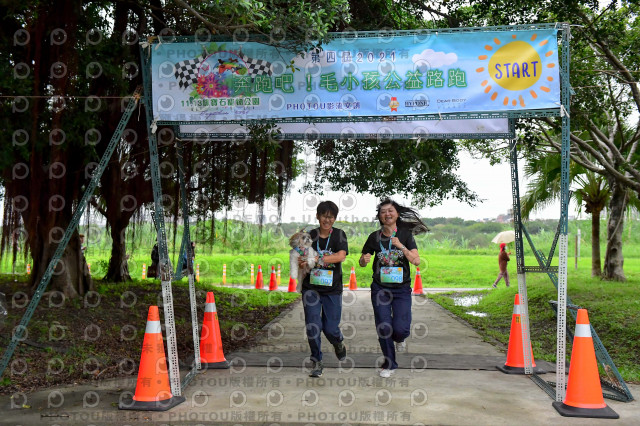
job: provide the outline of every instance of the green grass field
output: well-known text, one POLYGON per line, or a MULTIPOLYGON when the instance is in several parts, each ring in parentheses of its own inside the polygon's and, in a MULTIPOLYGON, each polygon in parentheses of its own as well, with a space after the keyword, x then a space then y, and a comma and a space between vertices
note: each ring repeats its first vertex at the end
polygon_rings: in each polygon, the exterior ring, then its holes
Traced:
MULTIPOLYGON (((423 286, 428 287, 467 287, 488 288, 494 281, 498 273, 497 254, 486 254, 486 250, 471 250, 454 249, 426 250, 419 250, 421 258, 420 268, 423 286)), ((223 265, 226 265, 226 284, 231 285, 249 285, 251 264, 253 264, 256 276, 260 264, 267 283, 272 266, 281 265, 281 285, 287 285, 289 277, 289 252, 282 250, 266 254, 233 254, 227 253, 197 254, 195 262, 200 268, 200 282, 217 285, 222 283, 223 265)), ((371 264, 364 268, 358 265, 360 247, 349 254, 342 266, 344 283, 348 284, 351 267, 355 267, 356 278, 359 287, 369 287, 371 283, 371 264)), ((640 283, 640 256, 634 256, 636 247, 625 247, 625 252, 630 251, 632 255, 625 255, 624 271, 628 281, 640 283)), ((583 254, 578 260, 578 269, 574 269, 574 256, 569 256, 569 280, 590 278, 591 258, 583 254)), ((150 256, 140 249, 129 259, 129 270, 133 279, 141 279, 143 264, 148 268, 151 262, 150 256)), ((99 279, 105 274, 108 263, 108 257, 92 253, 90 249, 86 256, 91 268, 93 277, 99 279)), ((515 252, 509 265, 509 271, 512 281, 516 280, 515 252)), ((18 275, 24 274, 26 267, 24 261, 16 263, 16 271, 18 275)), ((525 256, 525 264, 529 266, 537 265, 533 256, 525 256)), ((3 273, 11 273, 11 268, 4 262, 3 273)), ((411 275, 415 278, 416 268, 411 265, 411 275)), ((557 255, 553 263, 557 266, 557 255)), ((178 264, 173 260, 174 269, 178 264)))
MULTIPOLYGON (((511 243, 512 261, 508 264, 512 285, 508 290, 502 281, 497 290, 489 291, 498 271, 497 259, 498 249, 495 244, 488 243, 493 235, 475 230, 475 234, 459 235, 464 228, 447 225, 434 225, 430 234, 416 238, 422 263, 420 267, 423 286, 427 288, 486 288, 478 305, 468 308, 454 305, 452 297, 440 294, 433 296, 434 300, 468 322, 488 340, 507 346, 514 294, 517 290, 515 251, 511 243), (478 317, 468 314, 470 310, 487 313, 487 317, 478 317), (471 249, 469 241, 484 240, 482 245, 471 249)), ((573 302, 588 309, 591 321, 605 346, 626 381, 640 382, 640 368, 636 357, 640 350, 640 301, 637 294, 640 282, 640 234, 632 232, 638 221, 626 222, 623 238, 624 270, 627 279, 624 283, 604 281, 591 277, 591 249, 587 223, 579 224, 582 230, 581 255, 578 259, 578 268, 574 268, 575 233, 569 236, 568 283, 568 294, 573 302)), ((265 287, 268 285, 271 266, 281 265, 281 286, 287 286, 289 275, 289 257, 286 239, 269 232, 258 235, 251 227, 233 229, 236 224, 230 223, 229 238, 243 236, 240 241, 226 240, 219 235, 213 247, 197 246, 195 261, 200 270, 200 288, 221 285, 223 265, 227 267, 226 286, 250 285, 250 265, 254 265, 257 275, 258 265, 262 266, 265 287)), ((527 278, 533 346, 535 357, 555 362, 555 315, 548 302, 556 299, 556 291, 547 275, 528 273, 527 278)), ((371 265, 362 269, 357 263, 365 238, 376 226, 341 225, 347 232, 351 252, 343 264, 343 283, 348 284, 351 267, 355 267, 356 278, 359 287, 369 287, 371 283, 371 265)), ((104 276, 108 263, 110 241, 103 238, 100 243, 90 244, 86 254, 93 276, 99 280, 104 276)), ((132 241, 128 267, 132 278, 138 282, 141 278, 143 264, 149 267, 151 246, 148 241, 132 241)), ((531 235, 537 248, 547 255, 555 232, 542 229, 531 235)), ((15 266, 18 281, 25 281, 26 260, 18 256, 15 266)), ((537 266, 530 248, 525 240, 525 265, 537 266)), ((14 268, 6 255, 0 267, 2 273, 11 274, 14 268)), ((170 256, 175 269, 180 246, 178 238, 175 249, 170 244, 170 256)), ((153 288, 157 280, 147 279, 134 285, 149 285, 153 288)), ((127 285, 110 284, 111 291, 122 291, 127 285)), ((601 253, 604 258, 606 237, 601 235, 601 253)), ((575 232, 576 222, 570 222, 570 233, 575 232)), ((416 268, 412 266, 411 275, 415 278, 416 268)), ((188 280, 182 277, 181 286, 188 280)), ((558 262, 556 253, 553 264, 558 262)))
MULTIPOLYGON (((498 274, 497 255, 476 254, 474 250, 467 250, 465 254, 457 250, 450 254, 444 254, 440 251, 429 252, 421 251, 421 273, 423 286, 434 287, 490 287, 498 274)), ((222 275, 223 265, 226 265, 226 284, 250 284, 250 265, 254 265, 255 275, 258 270, 258 265, 262 266, 263 276, 267 283, 272 266, 281 265, 281 283, 286 286, 289 275, 289 263, 288 252, 282 251, 267 255, 227 254, 197 255, 196 260, 200 270, 200 282, 218 285, 222 284, 222 275)), ((359 287, 369 287, 371 283, 371 264, 364 268, 358 265, 359 254, 354 253, 348 255, 343 265, 343 283, 348 284, 351 267, 355 267, 356 278, 359 287)), ((569 266, 569 280, 590 278, 590 258, 581 257, 578 262, 578 269, 574 270, 572 257, 569 266)), ((625 258, 625 273, 630 282, 640 282, 640 258, 625 258)), ((99 277, 103 271, 94 265, 105 264, 107 259, 95 258, 90 255, 86 258, 92 266, 92 274, 99 277)), ((143 262, 134 260, 129 265, 132 278, 141 279, 143 262)), ((511 280, 516 281, 515 254, 509 265, 511 280)), ((534 257, 525 257, 525 265, 535 265, 534 257)), ((416 268, 412 266, 412 277, 415 277, 416 268)), ((151 262, 146 262, 147 267, 151 262)))
MULTIPOLYGON (((305 224, 283 224, 279 227, 269 223, 261 230, 257 225, 231 220, 216 222, 215 235, 211 234, 210 222, 194 224, 191 237, 197 242, 195 262, 199 265, 201 282, 221 285, 223 265, 227 267, 226 284, 250 284, 250 264, 255 266, 255 274, 260 264, 267 280, 272 266, 282 264, 281 283, 287 285, 289 274, 288 236, 300 229, 305 224), (214 237, 215 243, 204 243, 214 237)), ((421 269, 423 285, 433 287, 489 287, 497 274, 497 245, 490 242, 496 232, 512 228, 512 224, 466 221, 454 218, 425 219, 432 232, 415 237, 422 260, 421 269)), ((371 280, 371 266, 361 269, 357 263, 361 249, 368 235, 380 227, 376 222, 336 222, 336 226, 344 230, 348 238, 350 253, 343 265, 343 280, 348 283, 351 267, 355 267, 358 286, 369 287, 371 280)), ((143 265, 150 266, 150 253, 156 236, 151 224, 143 224, 128 230, 126 249, 129 255, 128 268, 133 279, 141 279, 143 265)), ((95 225, 88 229, 82 227, 78 230, 88 235, 86 257, 91 266, 93 277, 101 278, 106 274, 112 241, 104 228, 95 225)), ((591 243, 590 220, 571 220, 569 224, 569 272, 573 272, 576 235, 578 229, 582 230, 580 246, 579 271, 588 271, 590 267, 591 243)), ((640 271, 640 233, 634 231, 638 224, 638 220, 626 220, 623 235, 623 252, 625 259, 625 272, 632 281, 640 271)), ((526 226, 537 249, 547 253, 555 235, 558 221, 529 221, 526 226)), ((31 259, 18 255, 14 265, 10 255, 5 255, 0 266, 0 274, 24 274, 31 259)), ((176 269, 182 235, 182 225, 174 231, 172 227, 167 228, 170 260, 176 269)), ((530 266, 537 265, 527 242, 525 241, 525 263, 530 266)), ((601 253, 604 258, 606 237, 606 220, 601 222, 601 253)), ((515 261, 511 261, 509 271, 515 274, 515 261)), ((515 254, 514 246, 510 244, 509 250, 515 254)), ((415 267, 410 273, 415 277, 415 267)), ((557 250, 554 262, 557 266, 557 250)))
MULTIPOLYGON (((624 379, 631 382, 640 382, 640 367, 637 363, 637 355, 640 351, 640 300, 637 295, 640 284, 640 257, 626 257, 625 262, 626 283, 610 282, 590 277, 591 258, 581 257, 578 261, 578 268, 574 269, 574 259, 570 258, 568 273, 568 295, 573 303, 588 309, 591 321, 605 346, 624 379)), ((506 289, 502 280, 497 290, 489 291, 498 271, 497 255, 480 254, 474 250, 446 250, 430 251, 422 250, 421 255, 421 274, 424 287, 477 288, 486 288, 479 304, 469 308, 455 306, 451 297, 442 294, 433 296, 436 301, 466 321, 490 341, 497 341, 507 347, 514 295, 517 291, 517 275, 514 255, 509 265, 512 286, 506 289), (487 317, 477 317, 466 313, 470 310, 487 313, 487 317)), ((223 264, 227 264, 227 287, 236 284, 249 284, 250 264, 263 266, 265 288, 268 284, 269 274, 272 265, 282 264, 281 286, 286 286, 288 282, 288 252, 282 251, 268 255, 224 254, 198 256, 196 260, 200 265, 202 285, 220 285, 222 278, 221 272, 223 264)), ((548 302, 557 299, 557 292, 547 275, 528 273, 527 279, 533 347, 535 356, 548 361, 555 361, 556 349, 555 315, 548 302)), ((358 287, 369 287, 371 282, 371 265, 363 269, 356 264, 360 254, 349 254, 343 265, 343 282, 347 285, 351 266, 355 266, 358 287)), ((525 264, 535 265, 533 257, 526 257, 525 264)), ((567 357, 571 353, 569 344, 567 350, 567 357)), ((416 268, 412 267, 412 278, 416 268)))
MULTIPOLYGON (((572 302, 588 309, 591 321, 605 346, 624 379, 631 382, 640 382, 640 367, 637 363, 637 354, 640 350, 640 300, 637 296, 640 285, 640 257, 629 257, 625 259, 625 271, 627 283, 609 282, 590 277, 591 258, 581 256, 578 260, 578 268, 574 269, 574 258, 570 258, 568 273, 568 295, 572 302)), ((497 274, 497 255, 480 254, 474 250, 446 250, 430 251, 422 250, 421 255, 421 276, 424 287, 483 288, 489 290, 497 274)), ((496 291, 486 291, 479 304, 470 308, 455 306, 451 298, 443 295, 433 296, 436 301, 469 323, 490 341, 502 343, 505 347, 508 343, 514 295, 517 291, 517 276, 514 255, 509 265, 511 287, 506 289, 502 280, 496 291), (470 310, 487 313, 488 317, 478 317, 468 314, 470 310)), ((266 288, 272 265, 282 264, 281 285, 286 286, 288 282, 288 252, 282 251, 267 255, 225 254, 197 256, 196 262, 200 264, 201 283, 220 285, 222 278, 221 272, 223 264, 227 264, 227 287, 236 284, 249 284, 250 264, 262 265, 266 288)), ((533 346, 535 357, 555 362, 556 348, 555 315, 548 302, 557 299, 557 292, 547 275, 528 273, 527 278, 533 346)), ((349 254, 343 265, 343 282, 347 285, 351 266, 355 266, 358 287, 369 287, 371 282, 371 266, 362 268, 357 265, 359 254, 349 254)), ((535 265, 533 257, 525 257, 525 265, 535 265)), ((415 267, 412 267, 412 277, 415 277, 415 267)), ((567 350, 567 357, 571 353, 569 344, 567 350)))
MULTIPOLYGON (((567 293, 572 302, 588 311, 590 321, 624 380, 636 383, 640 382, 640 368, 637 355, 640 351, 640 301, 637 296, 640 278, 637 274, 625 283, 603 281, 592 278, 586 272, 569 272, 567 293)), ((506 348, 508 344, 514 297, 518 290, 517 283, 513 283, 510 289, 500 285, 497 290, 469 293, 481 296, 479 303, 468 307, 456 306, 453 298, 461 293, 428 295, 435 301, 470 324, 488 341, 493 343, 498 342, 506 348), (488 314, 482 318, 469 312, 488 314)), ((547 277, 541 274, 527 274, 527 290, 530 321, 531 339, 535 358, 556 362, 556 317, 548 302, 557 299, 557 293, 555 288, 547 277)), ((568 325, 572 328, 576 325, 571 317, 567 316, 568 325)), ((571 353, 571 345, 567 344, 567 361, 571 353)))
MULTIPOLYGON (((470 324, 489 341, 507 346, 514 295, 518 289, 514 255, 509 265, 512 285, 507 289, 501 281, 497 290, 489 289, 498 272, 497 254, 487 254, 488 250, 438 249, 420 249, 422 263, 420 268, 424 288, 484 288, 479 304, 467 308, 455 305, 451 296, 440 294, 430 296, 437 302, 470 324), (472 316, 468 311, 485 312, 487 317, 472 316)), ((592 324, 625 380, 640 383, 640 369, 637 356, 640 350, 640 300, 637 295, 640 284, 640 256, 626 254, 624 268, 627 279, 625 283, 604 281, 590 277, 591 259, 586 254, 578 259, 578 268, 574 269, 574 258, 570 256, 568 272, 568 294, 573 303, 588 309, 592 324)), ((200 289, 221 285, 223 264, 227 266, 227 286, 232 293, 231 286, 241 284, 248 285, 250 280, 250 265, 262 265, 266 287, 272 265, 282 265, 281 286, 288 285, 288 251, 281 250, 266 254, 197 254, 196 261, 200 266, 200 289)), ((556 299, 556 291, 546 274, 527 273, 527 281, 533 346, 535 358, 555 361, 556 317, 548 302, 556 299)), ((356 264, 360 253, 356 248, 343 264, 343 283, 348 284, 350 268, 355 265, 358 287, 368 287, 371 282, 371 265, 363 269, 356 264)), ((136 281, 135 286, 145 285, 157 289, 157 280, 140 280, 145 254, 139 253, 142 261, 133 256, 129 264, 131 274, 136 281)), ((100 278, 107 259, 93 255, 89 250, 88 257, 94 277, 100 278)), ((128 284, 102 284, 98 281, 101 291, 122 292, 128 288, 128 284)), ((637 251, 637 246, 632 245, 625 247, 625 253, 637 251)), ((535 265, 533 256, 526 256, 526 265, 535 265)), ((184 277, 176 287, 182 288, 187 281, 184 277)), ((220 325, 226 330, 234 321, 220 325)), ((17 281, 23 281, 27 278, 22 274, 17 281)), ((259 305, 265 302, 257 299, 254 304, 259 305)), ((570 344, 566 352, 570 356, 570 344)), ((411 274, 415 277, 415 267, 411 274)), ((217 292, 224 291, 222 286, 217 292)))

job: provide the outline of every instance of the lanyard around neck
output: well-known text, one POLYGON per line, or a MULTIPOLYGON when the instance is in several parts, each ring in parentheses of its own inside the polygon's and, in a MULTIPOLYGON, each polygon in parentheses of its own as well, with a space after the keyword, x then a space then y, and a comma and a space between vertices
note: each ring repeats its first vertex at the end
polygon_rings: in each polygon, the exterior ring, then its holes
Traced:
POLYGON ((396 236, 397 231, 397 227, 395 227, 393 232, 389 240, 389 246, 388 250, 385 250, 383 246, 381 241, 383 233, 383 230, 380 231, 380 247, 382 252, 389 251, 391 250, 392 244, 391 239, 396 236))
MULTIPOLYGON (((331 235, 333 231, 333 229, 332 227, 329 231, 329 235, 327 238, 327 242, 325 247, 324 252, 326 252, 329 246, 329 243, 331 235)), ((320 230, 318 227, 318 240, 316 241, 317 247, 317 251, 320 252, 319 239, 321 238, 320 235, 320 230)))

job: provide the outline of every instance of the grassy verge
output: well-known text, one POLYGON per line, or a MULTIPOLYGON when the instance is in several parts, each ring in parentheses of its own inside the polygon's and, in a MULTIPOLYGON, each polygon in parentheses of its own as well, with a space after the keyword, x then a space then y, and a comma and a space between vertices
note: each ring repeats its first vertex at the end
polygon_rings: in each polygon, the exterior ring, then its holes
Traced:
MULTIPOLYGON (((137 374, 149 305, 163 305, 159 282, 134 282, 125 284, 97 283, 97 293, 83 299, 65 300, 53 293, 44 294, 27 328, 26 340, 18 346, 0 384, 0 393, 27 392, 46 387, 137 374)), ((252 344, 259 330, 300 296, 296 293, 271 293, 263 291, 221 288, 202 283, 196 288, 198 323, 202 323, 206 291, 214 292, 225 354, 252 344)), ((186 283, 174 283, 172 288, 179 359, 183 365, 193 358, 193 337, 188 287, 186 283)), ((27 300, 16 296, 21 292, 28 293, 26 284, 0 278, 0 291, 6 294, 9 315, 0 324, 0 346, 7 347, 12 331, 26 311, 27 300)), ((164 311, 160 308, 161 322, 164 326, 164 311)))
MULTIPOLYGON (((588 310, 590 321, 625 381, 640 383, 640 368, 637 355, 640 351, 640 301, 637 296, 640 282, 636 279, 625 283, 606 282, 583 276, 581 280, 569 280, 568 294, 573 303, 588 310)), ((462 293, 436 294, 428 296, 467 322, 489 341, 498 341, 506 348, 508 344, 514 297, 517 292, 517 283, 513 283, 511 288, 500 287, 493 291, 474 292, 483 296, 477 305, 471 307, 455 306, 452 297, 462 293), (488 316, 480 317, 469 314, 469 311, 484 312, 488 316)), ((533 350, 535 358, 556 362, 556 317, 548 302, 557 299, 556 290, 546 276, 529 274, 527 278, 527 290, 529 302, 530 325, 533 350)), ((567 360, 570 360, 571 346, 570 342, 567 346, 567 360)), ((575 324, 573 318, 568 316, 567 324, 575 324)))
MULTIPOLYGON (((423 287, 460 287, 489 288, 498 274, 497 253, 491 255, 479 254, 472 250, 465 252, 454 251, 449 252, 420 250, 421 262, 420 267, 423 287)), ((281 285, 287 285, 289 276, 289 252, 281 251, 267 255, 249 254, 226 254, 198 255, 195 262, 200 265, 200 282, 222 286, 222 266, 226 264, 227 284, 239 284, 250 285, 250 267, 253 263, 257 276, 258 264, 262 266, 264 281, 268 283, 271 266, 281 265, 281 285)), ((356 278, 359 287, 370 287, 372 273, 371 264, 364 268, 358 266, 359 253, 351 252, 342 266, 344 284, 348 283, 351 267, 355 267, 356 278)), ((630 281, 636 280, 640 283, 640 258, 625 258, 624 271, 630 281)), ((586 277, 590 279, 590 258, 579 258, 578 272, 571 267, 569 271, 569 279, 586 277)), ((129 269, 133 278, 141 279, 142 261, 132 261, 129 269)), ((95 270, 94 266, 102 262, 106 264, 106 260, 89 256, 88 260, 92 265, 93 276, 100 277, 104 272, 100 270, 95 270)), ((509 273, 515 278, 516 270, 515 255, 509 265, 509 273)), ((537 265, 535 258, 527 256, 524 264, 537 265)), ((416 268, 411 265, 411 276, 415 278, 416 268)), ((186 283, 187 279, 183 278, 182 282, 186 283)), ((150 265, 150 258, 146 265, 150 265)))

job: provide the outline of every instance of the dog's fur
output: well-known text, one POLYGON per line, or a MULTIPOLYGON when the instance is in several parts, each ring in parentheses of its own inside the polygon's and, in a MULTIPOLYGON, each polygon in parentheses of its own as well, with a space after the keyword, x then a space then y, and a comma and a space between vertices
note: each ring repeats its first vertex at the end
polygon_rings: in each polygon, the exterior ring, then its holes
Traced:
POLYGON ((301 230, 290 237, 289 244, 292 248, 289 253, 290 255, 290 276, 297 279, 297 286, 296 290, 300 292, 303 279, 309 274, 311 270, 315 265, 315 261, 317 253, 312 247, 312 240, 308 232, 301 230), (301 249, 306 255, 307 268, 299 268, 298 261, 301 255, 295 248, 301 249))

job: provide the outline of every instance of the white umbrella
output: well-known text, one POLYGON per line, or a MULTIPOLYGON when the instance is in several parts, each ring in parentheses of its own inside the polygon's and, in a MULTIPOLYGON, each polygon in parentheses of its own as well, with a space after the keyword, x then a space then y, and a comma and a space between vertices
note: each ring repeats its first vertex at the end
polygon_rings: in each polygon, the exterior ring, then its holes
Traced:
POLYGON ((504 243, 506 244, 515 241, 515 232, 512 230, 507 230, 509 231, 504 231, 497 234, 492 240, 493 243, 499 244, 504 243))

